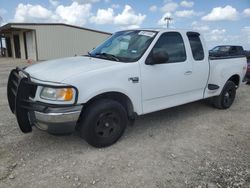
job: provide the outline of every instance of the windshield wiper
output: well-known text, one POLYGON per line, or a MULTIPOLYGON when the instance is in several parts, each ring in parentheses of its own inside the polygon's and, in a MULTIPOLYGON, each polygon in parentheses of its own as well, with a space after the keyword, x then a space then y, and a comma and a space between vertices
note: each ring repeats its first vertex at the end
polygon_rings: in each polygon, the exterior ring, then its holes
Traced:
POLYGON ((119 58, 114 55, 105 53, 96 53, 95 56, 99 56, 109 59, 117 61, 120 61, 119 58))

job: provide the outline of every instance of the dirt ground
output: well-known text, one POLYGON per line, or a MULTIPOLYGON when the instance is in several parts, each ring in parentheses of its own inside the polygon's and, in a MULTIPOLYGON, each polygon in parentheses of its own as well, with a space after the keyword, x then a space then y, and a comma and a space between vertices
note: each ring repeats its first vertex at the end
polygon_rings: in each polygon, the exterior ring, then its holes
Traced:
POLYGON ((54 136, 34 128, 32 133, 24 134, 19 130, 15 117, 9 110, 6 95, 6 85, 9 71, 17 65, 26 65, 21 61, 1 58, 0 63, 0 187, 21 187, 25 188, 42 187, 98 187, 102 188, 109 187, 158 187, 195 187, 199 188, 230 187, 250 187, 250 86, 245 85, 238 90, 235 102, 229 110, 218 110, 201 101, 165 110, 140 117, 133 126, 128 127, 123 137, 113 146, 103 149, 97 149, 90 146, 75 133, 68 136, 54 136))

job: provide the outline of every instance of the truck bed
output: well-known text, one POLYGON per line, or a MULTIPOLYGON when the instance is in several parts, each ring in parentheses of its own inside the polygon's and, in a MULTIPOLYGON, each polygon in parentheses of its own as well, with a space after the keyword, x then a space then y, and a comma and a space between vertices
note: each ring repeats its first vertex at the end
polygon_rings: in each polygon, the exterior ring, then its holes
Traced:
POLYGON ((247 65, 246 60, 246 56, 242 55, 237 55, 239 56, 231 56, 213 57, 209 57, 210 73, 208 81, 208 84, 211 84, 219 86, 219 89, 215 90, 210 90, 206 87, 204 94, 204 98, 206 98, 219 95, 221 92, 227 80, 231 79, 229 78, 235 76, 235 79, 238 79, 238 86, 242 83, 246 70, 247 65))

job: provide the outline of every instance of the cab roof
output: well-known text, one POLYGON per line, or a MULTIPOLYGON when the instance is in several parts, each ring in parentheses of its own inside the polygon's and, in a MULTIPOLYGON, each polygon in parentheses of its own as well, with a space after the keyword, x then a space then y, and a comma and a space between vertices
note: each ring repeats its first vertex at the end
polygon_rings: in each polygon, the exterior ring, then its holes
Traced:
POLYGON ((137 29, 128 29, 128 31, 131 30, 138 30, 149 31, 164 32, 172 31, 181 32, 193 32, 200 33, 199 31, 191 29, 175 29, 169 28, 171 29, 163 28, 139 28, 137 29))

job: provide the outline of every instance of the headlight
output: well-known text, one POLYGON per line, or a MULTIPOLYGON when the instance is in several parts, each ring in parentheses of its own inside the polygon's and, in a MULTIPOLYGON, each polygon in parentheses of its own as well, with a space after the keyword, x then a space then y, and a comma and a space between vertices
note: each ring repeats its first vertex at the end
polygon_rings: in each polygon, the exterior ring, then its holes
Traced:
POLYGON ((75 99, 75 93, 76 93, 74 89, 72 88, 55 88, 45 87, 41 90, 40 97, 43 99, 57 101, 71 101, 75 99))

